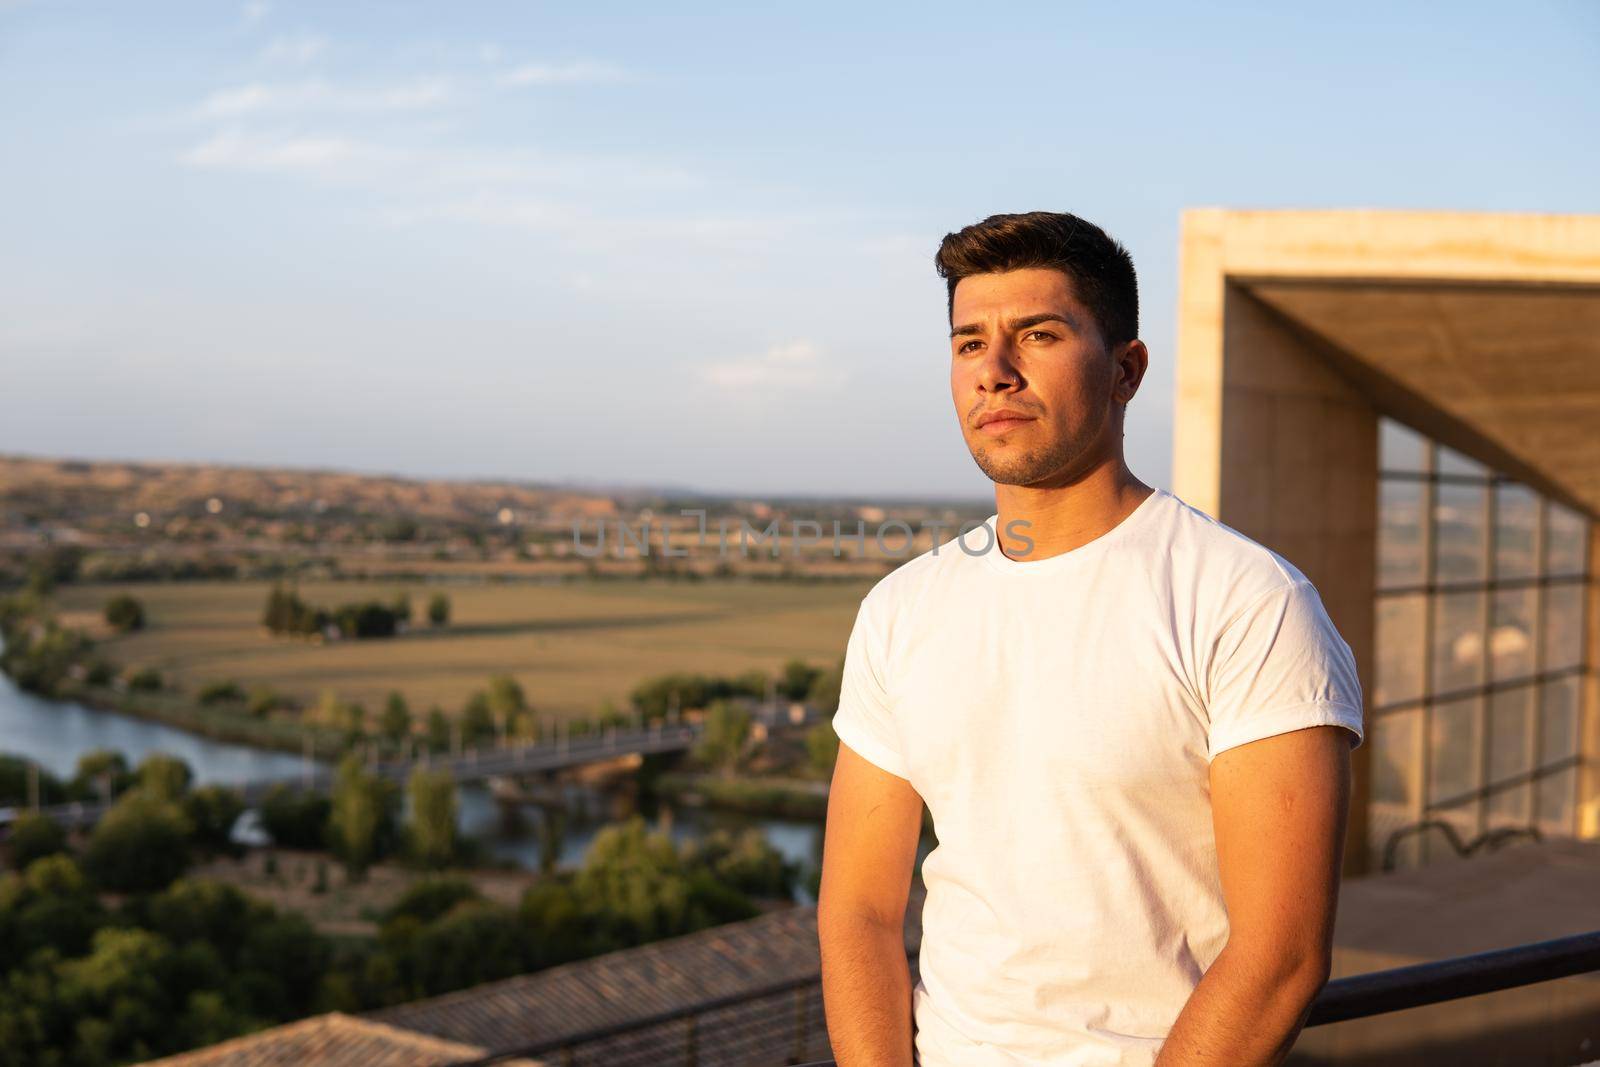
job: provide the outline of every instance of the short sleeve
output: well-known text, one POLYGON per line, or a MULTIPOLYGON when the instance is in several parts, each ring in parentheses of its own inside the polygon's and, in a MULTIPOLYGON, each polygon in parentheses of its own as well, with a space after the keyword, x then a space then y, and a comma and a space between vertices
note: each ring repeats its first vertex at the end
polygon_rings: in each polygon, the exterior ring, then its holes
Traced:
POLYGON ((885 644, 883 631, 874 618, 874 598, 870 593, 860 607, 848 642, 843 671, 839 706, 832 720, 835 732, 842 742, 862 757, 889 773, 902 778, 908 778, 908 769, 902 754, 891 702, 885 680, 885 644))
POLYGON ((1352 750, 1364 741, 1363 698, 1352 651, 1336 629, 1313 585, 1303 578, 1258 596, 1228 623, 1217 641, 1208 677, 1209 753, 1211 758, 1230 748, 1274 735, 1317 725, 1339 725, 1351 731, 1352 750))

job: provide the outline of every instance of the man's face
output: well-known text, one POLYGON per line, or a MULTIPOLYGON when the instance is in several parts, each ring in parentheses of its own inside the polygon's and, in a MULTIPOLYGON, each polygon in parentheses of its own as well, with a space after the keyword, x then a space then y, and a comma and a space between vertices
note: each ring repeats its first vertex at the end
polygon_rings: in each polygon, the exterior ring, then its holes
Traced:
POLYGON ((952 305, 951 391, 967 446, 983 472, 997 484, 1046 487, 1068 482, 1119 445, 1120 407, 1132 394, 1144 366, 1137 366, 1129 389, 1128 368, 1107 349, 1092 314, 1076 299, 1070 279, 1061 270, 1032 268, 963 278, 956 287, 952 305))

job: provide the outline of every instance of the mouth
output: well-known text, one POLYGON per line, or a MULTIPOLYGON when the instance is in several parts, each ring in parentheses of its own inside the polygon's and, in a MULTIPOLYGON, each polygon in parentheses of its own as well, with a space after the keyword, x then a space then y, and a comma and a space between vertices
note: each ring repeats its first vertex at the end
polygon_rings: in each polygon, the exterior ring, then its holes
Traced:
POLYGON ((987 412, 976 420, 976 427, 979 432, 992 437, 1001 437, 1031 422, 1036 421, 1035 417, 1008 410, 987 412))

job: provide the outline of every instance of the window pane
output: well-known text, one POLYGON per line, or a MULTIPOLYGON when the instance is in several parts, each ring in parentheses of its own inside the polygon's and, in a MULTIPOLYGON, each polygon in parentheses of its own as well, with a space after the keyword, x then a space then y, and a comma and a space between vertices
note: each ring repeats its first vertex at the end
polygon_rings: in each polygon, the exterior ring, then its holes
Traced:
POLYGON ((1585 572, 1585 552, 1586 526, 1584 518, 1579 514, 1554 502, 1550 502, 1547 520, 1546 574, 1580 574, 1585 572))
POLYGON ((1569 768, 1540 779, 1536 784, 1539 828, 1544 832, 1561 835, 1571 835, 1574 831, 1574 793, 1576 768, 1569 768))
MULTIPOLYGON (((1420 748, 1419 741, 1422 710, 1418 709, 1380 715, 1372 720, 1369 736, 1373 749, 1371 768, 1372 779, 1369 812, 1369 840, 1373 845, 1375 863, 1381 861, 1383 850, 1394 833, 1414 824, 1420 816, 1420 795, 1417 783, 1420 769, 1420 748)), ((1416 837, 1411 837, 1400 846, 1400 866, 1414 866, 1420 856, 1416 837)))
POLYGON ((1493 693, 1490 698, 1490 782, 1502 781, 1531 770, 1531 744, 1530 727, 1535 690, 1531 685, 1493 693))
POLYGON ((1487 827, 1491 829, 1506 826, 1528 826, 1531 816, 1532 784, 1525 783, 1496 793, 1489 798, 1487 806, 1487 827))
POLYGON ((1451 800, 1479 787, 1480 715, 1483 703, 1480 696, 1439 703, 1432 708, 1429 732, 1429 783, 1427 796, 1429 805, 1451 800))
POLYGON ((1422 552, 1422 532, 1421 519, 1425 488, 1423 482, 1387 479, 1380 479, 1380 527, 1378 539, 1378 581, 1380 589, 1420 584, 1424 581, 1422 552))
POLYGON ((1495 571, 1498 578, 1517 578, 1530 577, 1535 574, 1535 540, 1539 499, 1533 491, 1519 483, 1501 483, 1496 489, 1495 571))
POLYGON ((1544 630, 1545 648, 1542 667, 1547 670, 1558 670, 1574 666, 1580 662, 1582 651, 1583 594, 1584 586, 1576 582, 1561 582, 1548 585, 1544 591, 1544 630))
POLYGON ((1417 432, 1390 418, 1381 418, 1379 426, 1380 469, 1386 471, 1423 472, 1425 468, 1427 440, 1417 432))
POLYGON ((1441 445, 1438 449, 1437 469, 1440 474, 1487 476, 1487 471, 1481 464, 1447 447, 1441 445))
POLYGON ((1543 766, 1575 754, 1578 722, 1578 707, 1581 679, 1576 675, 1544 683, 1541 687, 1540 734, 1539 761, 1543 766))
POLYGON ((1401 596, 1381 596, 1377 601, 1376 638, 1376 677, 1373 700, 1379 707, 1421 697, 1423 688, 1424 650, 1424 621, 1425 597, 1420 594, 1401 596))
POLYGON ((1436 487, 1435 516, 1435 578, 1442 582, 1481 580, 1486 577, 1485 503, 1488 490, 1484 487, 1442 483, 1436 487))
POLYGON ((1482 613, 1486 594, 1480 591, 1439 594, 1435 596, 1433 628, 1433 692, 1438 693, 1481 684, 1483 671, 1482 613))
POLYGON ((1533 646, 1536 593, 1533 588, 1500 590, 1493 595, 1490 638, 1492 679, 1503 680, 1530 675, 1534 670, 1533 646))

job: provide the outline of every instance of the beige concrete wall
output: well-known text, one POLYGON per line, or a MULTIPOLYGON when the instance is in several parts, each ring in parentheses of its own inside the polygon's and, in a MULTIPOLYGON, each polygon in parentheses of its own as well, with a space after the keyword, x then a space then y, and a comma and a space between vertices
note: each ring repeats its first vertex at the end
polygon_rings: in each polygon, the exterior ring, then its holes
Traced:
MULTIPOLYGON (((1591 521, 1587 561, 1588 586, 1584 600, 1585 634, 1583 657, 1586 668, 1581 687, 1581 722, 1579 742, 1583 760, 1579 772, 1577 828, 1579 838, 1600 839, 1600 521, 1591 521)), ((1597 909, 1597 924, 1600 924, 1600 909, 1597 909)))
MULTIPOLYGON (((1377 515, 1377 414, 1368 397, 1340 373, 1312 339, 1219 274, 1215 235, 1204 216, 1186 224, 1180 302, 1182 307, 1173 491, 1186 501, 1287 558, 1315 584, 1335 624, 1355 654, 1363 686, 1369 695, 1373 686, 1377 515)), ((1366 871, 1370 744, 1353 753, 1353 789, 1345 858, 1346 876, 1366 871)))

